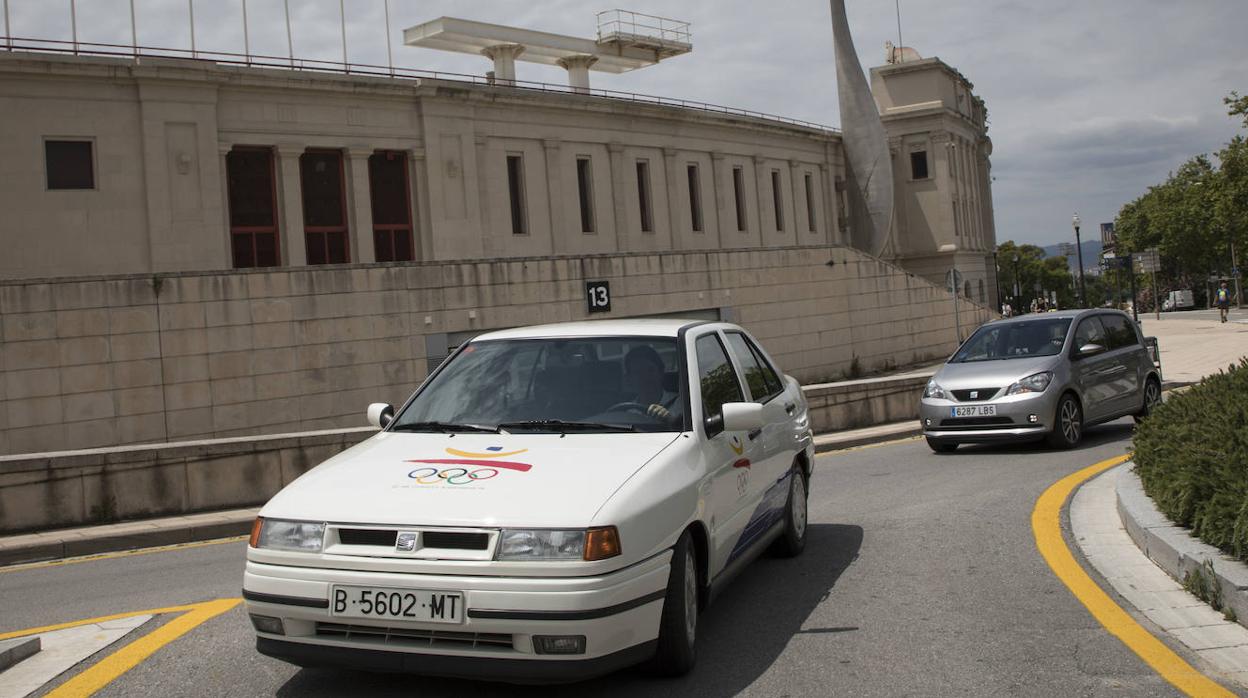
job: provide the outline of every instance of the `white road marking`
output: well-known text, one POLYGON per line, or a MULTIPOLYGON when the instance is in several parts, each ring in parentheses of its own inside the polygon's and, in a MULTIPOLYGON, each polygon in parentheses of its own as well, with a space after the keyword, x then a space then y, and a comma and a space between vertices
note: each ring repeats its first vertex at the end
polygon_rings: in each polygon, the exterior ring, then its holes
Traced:
POLYGON ((63 673, 97 652, 117 641, 152 618, 152 615, 139 615, 54 631, 41 634, 42 651, 4 672, 0 686, 0 698, 22 698, 37 691, 63 673))

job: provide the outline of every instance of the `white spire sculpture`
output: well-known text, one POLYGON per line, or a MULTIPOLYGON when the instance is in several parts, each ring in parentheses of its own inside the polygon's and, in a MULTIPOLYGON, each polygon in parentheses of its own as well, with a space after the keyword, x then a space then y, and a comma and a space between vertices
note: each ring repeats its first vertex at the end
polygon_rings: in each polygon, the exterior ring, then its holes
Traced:
POLYGON ((882 121, 855 51, 848 24, 844 0, 830 0, 836 65, 838 98, 844 147, 851 182, 848 191, 851 198, 850 210, 851 244, 875 256, 882 256, 889 240, 893 217, 893 179, 890 155, 882 121))

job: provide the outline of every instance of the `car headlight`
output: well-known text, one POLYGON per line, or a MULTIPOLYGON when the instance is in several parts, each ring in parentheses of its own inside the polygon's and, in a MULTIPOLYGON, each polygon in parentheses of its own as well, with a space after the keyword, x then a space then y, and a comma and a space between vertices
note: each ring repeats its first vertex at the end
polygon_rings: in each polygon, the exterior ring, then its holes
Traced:
POLYGON ((1028 393, 1037 393, 1042 392, 1047 389, 1053 378, 1053 373, 1049 371, 1044 371, 1025 377, 1014 383, 1007 390, 1005 395, 1010 395, 1028 393))
POLYGON ((946 399, 947 396, 943 388, 932 378, 927 384, 923 396, 925 398, 931 398, 946 399))
POLYGON ((613 526, 589 529, 503 529, 501 533, 497 556, 499 561, 564 561, 579 560, 592 561, 605 559, 619 555, 621 551, 617 529, 613 526))
POLYGON ((253 526, 250 544, 253 548, 258 548, 304 552, 322 552, 325 529, 325 524, 308 522, 258 518, 253 526))

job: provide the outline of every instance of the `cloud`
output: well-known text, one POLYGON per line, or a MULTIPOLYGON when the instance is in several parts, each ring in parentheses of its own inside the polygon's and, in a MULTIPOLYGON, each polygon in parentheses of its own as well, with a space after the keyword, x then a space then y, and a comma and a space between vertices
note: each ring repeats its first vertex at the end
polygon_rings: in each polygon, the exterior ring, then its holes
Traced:
MULTIPOLYGON (((1248 81, 1238 49, 1248 18, 1248 1, 1218 0, 1178 3, 1167 0, 991 0, 951 2, 900 0, 903 42, 926 56, 938 56, 969 78, 988 105, 993 142, 994 203, 999 238, 1047 244, 1071 237, 1068 212, 1079 211, 1086 221, 1110 221, 1118 209, 1194 154, 1213 152, 1238 131, 1237 123, 1227 118, 1220 99, 1232 89, 1248 93, 1248 81)), ((839 124, 828 4, 822 0, 766 2, 755 0, 637 0, 629 9, 691 21, 695 51, 660 65, 622 75, 592 74, 594 86, 725 105, 833 125, 839 124)), ((402 46, 400 29, 445 15, 583 36, 595 35, 595 10, 578 0, 389 0, 394 63, 420 69, 480 75, 491 68, 485 58, 402 46)), ((296 57, 341 61, 342 36, 336 0, 289 0, 296 57)), ((352 62, 387 65, 383 0, 345 0, 347 51, 352 62)), ((884 40, 899 41, 893 2, 848 0, 848 13, 861 62, 867 67, 882 62, 884 40)), ((241 52, 243 45, 240 0, 195 0, 197 49, 241 52)), ((135 0, 140 44, 189 47, 187 0, 135 0)), ((129 0, 78 0, 80 37, 90 40, 130 43, 129 0)), ((15 35, 69 38, 68 3, 43 0, 9 0, 15 35)), ((287 51, 283 0, 247 0, 251 51, 284 57, 287 51)), ((558 68, 523 64, 517 68, 522 79, 564 83, 567 76, 558 68)))

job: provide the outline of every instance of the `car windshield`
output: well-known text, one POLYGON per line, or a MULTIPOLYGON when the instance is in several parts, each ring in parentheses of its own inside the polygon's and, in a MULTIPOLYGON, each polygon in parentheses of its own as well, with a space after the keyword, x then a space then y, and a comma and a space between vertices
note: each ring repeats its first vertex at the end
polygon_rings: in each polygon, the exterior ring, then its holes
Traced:
POLYGON ((1064 345, 1066 334, 1071 324, 1071 318, 1042 318, 1038 319, 986 325, 980 328, 956 353, 950 362, 959 363, 1056 355, 1064 345))
POLYGON ((570 432, 682 431, 684 423, 685 390, 678 377, 677 341, 671 337, 577 337, 474 341, 454 355, 395 421, 390 430, 439 432, 484 430, 570 432))

